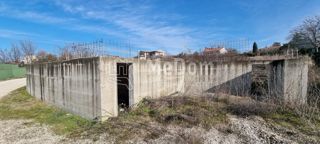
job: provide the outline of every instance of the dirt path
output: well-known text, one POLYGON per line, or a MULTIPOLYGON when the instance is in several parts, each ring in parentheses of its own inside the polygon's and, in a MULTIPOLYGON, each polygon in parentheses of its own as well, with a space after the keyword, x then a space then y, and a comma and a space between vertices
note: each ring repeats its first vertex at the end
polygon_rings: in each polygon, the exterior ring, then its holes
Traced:
POLYGON ((27 144, 28 143, 36 144, 49 143, 47 144, 59 143, 62 139, 62 137, 56 135, 51 131, 49 127, 35 123, 31 123, 33 122, 29 120, 7 120, 5 121, 0 121, 0 142, 1 144, 10 143, 17 143, 23 144, 23 143, 27 144))
POLYGON ((0 99, 4 96, 5 96, 11 92, 12 91, 21 87, 25 86, 26 84, 26 78, 22 78, 20 79, 16 79, 4 81, 0 81, 0 99))
POLYGON ((102 140, 98 141, 94 141, 90 139, 81 138, 73 139, 69 139, 64 136, 58 135, 53 132, 50 127, 44 124, 40 124, 32 121, 33 120, 0 120, 0 144, 54 144, 106 144, 113 143, 108 141, 111 141, 102 137, 102 140))

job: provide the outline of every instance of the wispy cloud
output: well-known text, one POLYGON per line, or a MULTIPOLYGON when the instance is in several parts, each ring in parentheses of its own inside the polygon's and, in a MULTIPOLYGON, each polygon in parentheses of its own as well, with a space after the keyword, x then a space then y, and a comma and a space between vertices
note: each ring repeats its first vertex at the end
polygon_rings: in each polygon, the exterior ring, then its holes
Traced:
MULTIPOLYGON (((82 24, 82 22, 79 18, 73 17, 64 17, 52 15, 42 12, 33 11, 27 10, 29 11, 23 11, 15 8, 8 5, 2 4, 0 2, 0 16, 6 16, 14 18, 21 19, 34 22, 39 23, 51 24, 62 28, 84 32, 95 33, 100 33, 113 36, 120 37, 124 37, 125 35, 106 27, 92 24, 82 24)), ((75 8, 67 7, 67 5, 66 4, 63 8, 68 11, 73 13, 76 12, 80 12, 81 8, 79 7, 75 8)), ((87 11, 88 15, 93 14, 89 12, 88 12, 87 11)))
POLYGON ((53 46, 58 47, 62 45, 57 45, 58 42, 60 44, 71 43, 71 41, 64 40, 58 39, 48 38, 50 37, 40 35, 35 33, 26 32, 22 31, 7 29, 0 29, 0 37, 2 38, 9 39, 14 42, 17 42, 21 40, 36 40, 37 43, 45 44, 49 44, 53 46))
MULTIPOLYGON (((70 38, 79 41, 89 39, 103 38, 107 40, 116 40, 125 42, 129 42, 137 49, 162 49, 172 53, 176 53, 185 50, 186 48, 197 49, 207 46, 213 41, 236 40, 240 38, 245 38, 257 40, 267 38, 271 41, 283 41, 291 27, 296 25, 307 15, 312 15, 319 12, 319 2, 306 2, 302 0, 288 1, 271 1, 263 0, 255 2, 245 0, 230 3, 226 2, 211 1, 201 2, 166 2, 139 0, 130 1, 126 0, 98 0, 94 1, 76 0, 56 0, 48 1, 36 0, 30 1, 17 0, 13 1, 0 1, 0 16, 21 20, 22 23, 26 21, 32 21, 27 26, 38 25, 45 26, 38 31, 43 31, 48 30, 48 37, 53 36, 53 40, 58 35, 63 35, 65 39, 70 38), (282 9, 286 6, 286 10, 282 9)), ((1 37, 12 37, 16 35, 24 36, 22 32, 7 31, 0 34, 1 37)), ((15 26, 27 31, 27 27, 20 26, 15 26)))
POLYGON ((95 34, 96 33, 104 34, 107 37, 111 36, 122 41, 129 41, 136 47, 140 49, 161 49, 166 50, 172 53, 176 53, 187 47, 193 47, 198 40, 193 34, 198 33, 194 29, 184 26, 178 25, 174 25, 168 22, 169 20, 182 19, 183 16, 176 14, 150 14, 154 6, 145 1, 133 2, 122 0, 118 1, 110 0, 103 1, 87 2, 86 5, 80 5, 78 1, 70 0, 65 1, 57 0, 53 2, 59 12, 61 10, 68 14, 61 16, 49 11, 39 11, 27 8, 22 10, 18 8, 4 3, 0 4, 0 15, 16 18, 39 23, 51 24, 62 28, 95 34), (97 23, 91 22, 89 21, 97 21, 97 23))
POLYGON ((30 21, 32 21, 40 23, 45 23, 58 24, 62 24, 74 22, 77 20, 73 18, 62 17, 59 17, 53 16, 43 12, 39 12, 28 10, 21 10, 11 6, 7 5, 6 6, 3 2, 2 5, 0 2, 0 16, 7 16, 15 18, 22 19, 30 21))
POLYGON ((30 37, 35 37, 40 35, 34 34, 33 34, 25 32, 13 30, 5 29, 0 29, 0 37, 5 38, 14 39, 18 39, 30 37))
POLYGON ((113 24, 124 31, 118 31, 118 33, 125 33, 128 35, 127 39, 133 41, 141 47, 146 48, 156 48, 164 48, 170 51, 176 51, 187 46, 193 45, 195 41, 190 35, 193 30, 186 27, 169 25, 164 21, 158 21, 152 18, 157 17, 153 15, 151 16, 148 15, 149 11, 148 10, 153 6, 145 5, 133 5, 129 2, 125 2, 120 4, 113 1, 108 1, 101 6, 103 7, 96 7, 89 4, 85 7, 81 5, 77 5, 76 3, 70 3, 63 1, 57 1, 56 4, 62 8, 67 12, 80 15, 84 18, 104 21, 102 22, 113 24), (114 8, 120 9, 114 12, 114 8))

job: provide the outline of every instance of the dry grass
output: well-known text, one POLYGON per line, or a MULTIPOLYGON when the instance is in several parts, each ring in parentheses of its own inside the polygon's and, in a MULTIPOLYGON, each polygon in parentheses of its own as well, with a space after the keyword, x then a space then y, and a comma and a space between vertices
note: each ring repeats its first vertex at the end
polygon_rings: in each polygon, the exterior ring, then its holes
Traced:
MULTIPOLYGON (((318 117, 312 121, 308 121, 302 117, 292 108, 287 108, 270 104, 255 101, 247 97, 239 97, 220 94, 215 96, 191 97, 182 96, 172 97, 164 97, 157 99, 144 99, 135 107, 126 112, 122 113, 117 118, 111 118, 104 122, 100 123, 95 123, 67 113, 55 107, 47 105, 35 99, 26 93, 25 88, 22 88, 15 91, 0 101, 0 119, 31 119, 37 122, 46 124, 52 127, 55 132, 59 134, 66 134, 72 138, 77 138, 82 137, 94 139, 98 139, 103 134, 107 133, 117 143, 123 143, 129 140, 140 138, 144 140, 156 139, 165 134, 171 134, 167 127, 174 126, 183 128, 200 127, 208 130, 212 128, 215 128, 223 132, 229 133, 228 128, 228 114, 244 117, 255 115, 263 117, 268 122, 272 125, 297 130, 307 135, 319 137, 320 125, 320 118, 318 117)), ((185 141, 189 139, 194 141, 191 143, 201 143, 200 139, 188 137, 181 135, 180 139, 185 141)))
MULTIPOLYGON (((111 118, 104 122, 96 125, 86 130, 88 135, 85 137, 90 137, 97 138, 96 136, 106 132, 115 137, 116 141, 119 143, 138 137, 146 139, 154 139, 166 133, 166 134, 170 133, 167 129, 168 126, 171 125, 182 127, 195 127, 193 126, 201 127, 206 129, 210 129, 216 125, 227 124, 228 122, 225 109, 224 110, 225 104, 224 103, 216 102, 212 98, 202 97, 198 98, 194 97, 164 97, 159 99, 145 99, 138 104, 137 107, 127 112, 121 114, 115 118, 111 118)), ((78 133, 74 133, 74 136, 81 135, 82 131, 78 133)))
MULTIPOLYGON (((316 136, 319 134, 315 132, 320 126, 319 120, 317 123, 307 121, 298 115, 293 109, 281 107, 273 104, 269 104, 255 101, 247 97, 240 97, 224 95, 217 96, 193 97, 165 97, 158 99, 145 99, 141 102, 133 109, 125 113, 120 114, 120 116, 116 118, 112 118, 96 126, 86 130, 88 134, 93 134, 97 136, 102 133, 106 132, 114 136, 117 142, 121 143, 125 141, 139 137, 145 140, 151 139, 155 139, 162 135, 170 133, 167 129, 170 126, 176 126, 189 128, 194 127, 201 127, 205 129, 215 128, 223 132, 229 133, 228 128, 228 121, 227 114, 233 114, 241 117, 245 117, 254 115, 263 117, 268 122, 272 125, 287 128, 293 128, 307 135, 316 136), (312 125, 316 126, 318 127, 310 127, 312 125)), ((185 139, 182 135, 181 139, 185 139)))

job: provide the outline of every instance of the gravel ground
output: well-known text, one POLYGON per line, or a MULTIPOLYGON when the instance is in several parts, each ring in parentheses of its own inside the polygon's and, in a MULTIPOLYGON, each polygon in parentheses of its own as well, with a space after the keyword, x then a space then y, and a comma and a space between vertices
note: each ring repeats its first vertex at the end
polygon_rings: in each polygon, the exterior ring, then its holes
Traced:
POLYGON ((20 79, 16 79, 4 81, 0 81, 0 99, 4 96, 5 96, 10 93, 10 92, 26 85, 26 78, 22 78, 20 79))
POLYGON ((25 144, 29 143, 36 144, 45 144, 43 143, 50 144, 59 143, 63 138, 63 137, 55 135, 49 128, 49 127, 42 125, 31 122, 33 121, 27 120, 6 120, 4 121, 0 121, 0 143, 3 144, 13 143, 18 144, 25 144))
POLYGON ((260 117, 242 118, 237 117, 233 116, 229 116, 230 121, 229 125, 222 128, 213 128, 209 130, 206 130, 202 128, 189 128, 169 127, 170 134, 164 135, 157 139, 146 142, 144 143, 152 143, 156 144, 163 143, 161 144, 170 143, 189 143, 187 142, 210 144, 257 144, 255 143, 264 144, 271 144, 269 143, 276 144, 294 144, 295 142, 287 139, 277 133, 273 131, 265 125, 265 121, 260 117))
MULTIPOLYGON (((293 138, 288 136, 284 133, 280 133, 270 128, 266 122, 260 117, 241 118, 234 116, 229 116, 230 122, 229 124, 207 130, 199 127, 185 128, 177 126, 166 126, 167 132, 155 139, 146 139, 138 137, 134 139, 127 141, 127 143, 152 144, 171 144, 179 143, 183 144, 190 143, 218 144, 268 144, 272 143, 279 144, 295 144, 297 140, 302 138, 304 139, 307 137, 305 136, 297 134, 293 138)), ((80 144, 88 144, 95 143, 99 144, 110 143, 115 143, 115 140, 106 133, 101 135, 96 142, 84 137, 75 140, 66 138, 63 136, 59 136, 53 133, 48 126, 35 123, 30 120, 2 120, 0 123, 0 144, 5 144, 9 143, 20 144, 67 144, 71 143, 80 144)), ((318 143, 312 140, 307 143, 318 143)), ((307 141, 303 140, 298 142, 299 143, 303 143, 307 141)))
POLYGON ((1 120, 0 123, 0 144, 88 144, 95 143, 100 144, 104 143, 105 144, 110 143, 107 137, 107 135, 101 135, 100 139, 97 141, 93 142, 92 140, 86 139, 70 139, 54 134, 54 132, 50 130, 50 127, 36 123, 35 123, 30 120, 1 120))

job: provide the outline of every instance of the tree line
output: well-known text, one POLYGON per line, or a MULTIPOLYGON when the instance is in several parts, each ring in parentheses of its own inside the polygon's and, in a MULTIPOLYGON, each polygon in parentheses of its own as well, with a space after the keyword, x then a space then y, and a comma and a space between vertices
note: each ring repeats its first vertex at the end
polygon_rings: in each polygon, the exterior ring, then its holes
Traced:
POLYGON ((78 58, 94 57, 104 54, 100 51, 103 51, 103 46, 102 41, 97 41, 90 43, 86 43, 76 44, 74 43, 70 44, 66 44, 66 45, 62 47, 58 47, 58 54, 53 54, 44 50, 38 50, 37 46, 31 41, 29 40, 24 40, 16 43, 11 43, 11 48, 7 49, 0 49, 0 63, 10 63, 14 64, 42 62, 50 62, 68 60, 78 58))
POLYGON ((0 63, 20 63, 22 60, 23 59, 27 62, 31 62, 33 57, 34 56, 36 51, 36 47, 32 41, 28 40, 24 40, 17 43, 12 43, 10 49, 0 49, 0 63))

